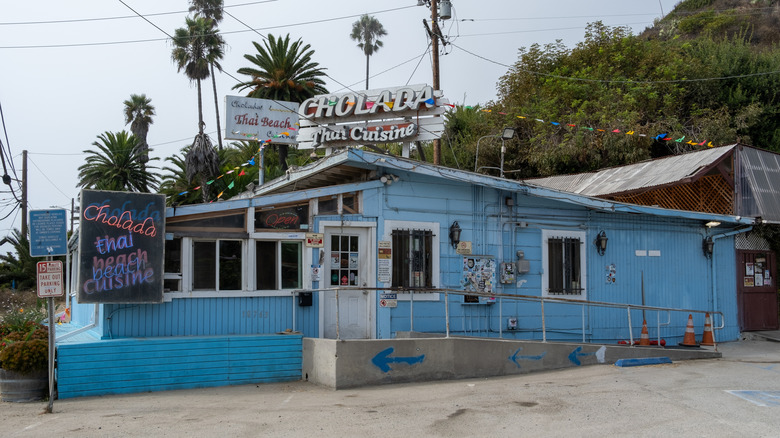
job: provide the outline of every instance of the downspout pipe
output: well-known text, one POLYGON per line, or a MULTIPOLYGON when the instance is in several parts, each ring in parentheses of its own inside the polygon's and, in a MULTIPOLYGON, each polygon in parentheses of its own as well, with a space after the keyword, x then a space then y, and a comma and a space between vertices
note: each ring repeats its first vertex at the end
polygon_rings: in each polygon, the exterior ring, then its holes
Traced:
MULTIPOLYGON (((717 288, 717 276, 715 270, 716 265, 715 261, 716 253, 713 246, 713 252, 711 256, 712 289, 713 307, 713 311, 718 311, 717 288)), ((754 226, 750 226, 746 228, 743 228, 709 236, 713 241, 718 239, 735 235, 748 232, 752 230, 754 226)))

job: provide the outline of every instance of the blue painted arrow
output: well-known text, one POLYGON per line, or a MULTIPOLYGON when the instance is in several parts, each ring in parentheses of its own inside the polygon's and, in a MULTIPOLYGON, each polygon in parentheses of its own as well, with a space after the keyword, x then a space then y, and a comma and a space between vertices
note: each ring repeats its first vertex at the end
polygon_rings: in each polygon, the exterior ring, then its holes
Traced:
POLYGON ((517 361, 520 360, 541 360, 546 354, 546 352, 543 352, 542 354, 534 356, 522 356, 517 354, 522 350, 522 348, 518 348, 513 355, 509 357, 510 360, 516 364, 519 369, 521 364, 517 361))
POLYGON ((581 360, 580 362, 579 357, 583 357, 595 355, 597 353, 580 353, 583 347, 579 346, 573 350, 569 355, 568 357, 571 362, 578 366, 582 365, 581 364, 581 360))
POLYGON ((378 353, 372 360, 372 363, 386 373, 391 370, 389 363, 406 363, 410 365, 423 362, 425 355, 406 357, 388 357, 395 350, 392 346, 378 353))

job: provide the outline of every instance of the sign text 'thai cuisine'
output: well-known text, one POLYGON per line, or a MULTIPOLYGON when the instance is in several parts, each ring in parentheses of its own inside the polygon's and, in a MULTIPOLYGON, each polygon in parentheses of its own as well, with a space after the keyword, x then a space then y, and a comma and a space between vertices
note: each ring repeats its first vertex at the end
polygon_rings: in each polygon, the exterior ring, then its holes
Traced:
MULTIPOLYGON (((434 89, 428 85, 419 89, 409 88, 400 88, 393 90, 382 90, 374 97, 370 97, 363 93, 347 93, 336 95, 319 95, 306 100, 299 106, 299 115, 313 121, 328 119, 339 119, 364 118, 370 120, 398 117, 405 113, 434 107, 434 89)), ((393 142, 413 136, 417 133, 418 128, 416 124, 409 121, 398 121, 376 126, 357 126, 351 125, 323 126, 314 133, 313 138, 315 145, 335 141, 350 141, 373 143, 393 142)))

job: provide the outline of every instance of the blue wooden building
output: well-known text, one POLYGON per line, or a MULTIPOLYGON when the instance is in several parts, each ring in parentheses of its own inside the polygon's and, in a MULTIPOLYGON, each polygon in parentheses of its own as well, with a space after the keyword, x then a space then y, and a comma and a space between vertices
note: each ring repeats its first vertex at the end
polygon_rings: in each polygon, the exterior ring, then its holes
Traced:
POLYGON ((60 397, 295 379, 300 378, 301 338, 386 339, 408 332, 540 340, 615 343, 637 337, 645 319, 652 336, 675 344, 682 340, 691 310, 698 333, 704 325, 704 310, 713 312, 717 341, 737 340, 739 333, 736 311, 734 236, 749 230, 754 218, 666 209, 616 202, 358 149, 345 149, 226 201, 168 208, 166 222, 164 302, 153 304, 73 304, 74 323, 79 328, 59 341, 60 397), (78 386, 106 373, 116 380, 124 372, 123 383, 95 383, 91 392, 78 386))

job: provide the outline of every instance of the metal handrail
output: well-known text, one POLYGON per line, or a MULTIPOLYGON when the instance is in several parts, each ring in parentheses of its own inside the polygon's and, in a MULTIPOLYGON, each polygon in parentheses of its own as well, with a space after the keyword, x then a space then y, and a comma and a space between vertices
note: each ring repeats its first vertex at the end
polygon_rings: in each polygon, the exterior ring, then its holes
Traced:
MULTIPOLYGON (((657 312, 658 341, 660 346, 660 326, 671 324, 671 312, 679 312, 705 314, 711 314, 714 322, 716 314, 720 317, 720 325, 712 324, 713 332, 725 328, 725 317, 721 311, 665 307, 573 299, 557 297, 543 297, 528 295, 493 293, 484 293, 443 288, 410 289, 404 288, 351 287, 348 289, 356 289, 368 291, 386 291, 410 294, 410 329, 413 330, 414 310, 413 312, 414 301, 412 297, 414 293, 444 293, 446 337, 450 335, 449 294, 466 295, 501 299, 506 298, 519 301, 536 301, 540 303, 542 330, 542 342, 547 342, 546 317, 544 307, 545 302, 609 308, 625 308, 627 312, 627 317, 630 345, 634 345, 633 329, 631 317, 631 310, 648 310, 657 312), (662 323, 660 319, 660 312, 667 312, 667 321, 662 323)), ((334 288, 310 289, 300 289, 292 290, 293 297, 300 293, 311 292, 335 292, 336 304, 336 339, 340 339, 340 322, 338 292, 342 287, 334 288)), ((585 320, 583 307, 582 329, 583 343, 585 339, 585 320)), ((499 306, 499 320, 503 320, 502 306, 499 306)), ((504 334, 499 328, 499 338, 504 334)), ((293 326, 295 321, 293 316, 293 326)))

